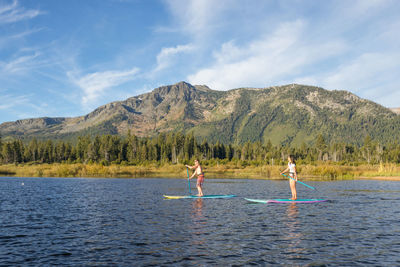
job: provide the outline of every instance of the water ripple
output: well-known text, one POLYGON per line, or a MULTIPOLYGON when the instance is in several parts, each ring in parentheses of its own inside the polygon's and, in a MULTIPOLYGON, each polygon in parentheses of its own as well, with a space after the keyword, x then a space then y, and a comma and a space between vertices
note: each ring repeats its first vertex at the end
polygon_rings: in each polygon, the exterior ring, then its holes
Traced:
POLYGON ((305 188, 299 188, 299 195, 306 198, 324 197, 331 200, 325 203, 284 205, 275 204, 263 205, 247 203, 242 197, 265 198, 287 197, 289 193, 288 184, 284 181, 230 180, 213 180, 204 187, 208 194, 234 194, 241 196, 233 199, 162 200, 162 194, 185 194, 188 185, 181 179, 86 179, 0 178, 0 265, 25 265, 32 266, 55 265, 78 266, 194 266, 271 266, 392 266, 400 264, 400 248, 398 223, 400 219, 399 203, 400 183, 389 181, 367 181, 311 182, 319 190, 318 194, 305 188))

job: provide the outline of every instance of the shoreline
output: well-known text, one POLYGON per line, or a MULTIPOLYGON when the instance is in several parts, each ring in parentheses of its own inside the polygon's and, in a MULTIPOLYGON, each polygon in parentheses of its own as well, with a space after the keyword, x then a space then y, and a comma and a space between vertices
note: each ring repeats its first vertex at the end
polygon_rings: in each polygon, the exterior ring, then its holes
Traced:
MULTIPOLYGON (((7 175, 0 173, 0 178, 30 178, 34 179, 37 178, 56 178, 63 179, 67 178, 80 179, 118 179, 182 179, 186 181, 187 177, 182 177, 175 175, 149 175, 127 176, 31 176, 11 175, 7 175)), ((363 176, 361 177, 353 177, 333 179, 327 179, 323 177, 303 178, 305 177, 300 178, 299 181, 307 182, 314 181, 320 182, 335 181, 363 180, 388 181, 400 181, 400 176, 375 176, 367 177, 363 176)), ((244 176, 236 177, 224 175, 218 176, 213 175, 205 178, 209 180, 213 180, 222 179, 220 180, 228 179, 233 180, 237 179, 252 180, 259 180, 280 181, 288 180, 287 179, 279 177, 271 177, 267 178, 263 177, 248 177, 244 176)), ((193 178, 194 182, 197 178, 193 178)))
MULTIPOLYGON (((178 178, 187 179, 186 167, 182 164, 177 165, 167 164, 162 165, 154 163, 136 166, 128 165, 113 165, 105 166, 98 164, 88 164, 77 163, 73 164, 42 164, 0 165, 0 176, 9 177, 43 177, 76 178, 178 178)), ((300 181, 326 181, 349 180, 373 180, 400 181, 400 165, 393 164, 381 165, 368 165, 352 166, 328 164, 320 164, 318 165, 303 165, 298 168, 298 176, 300 181)), ((286 166, 276 166, 267 165, 242 167, 237 165, 227 165, 204 166, 206 179, 231 179, 286 180, 279 175, 280 171, 286 166)))
POLYGON ((394 181, 400 181, 400 176, 392 176, 394 177, 388 176, 378 176, 374 177, 357 177, 359 178, 355 180, 377 180, 394 181))
MULTIPOLYGON (((13 175, 13 176, 0 175, 0 178, 33 178, 31 179, 40 178, 45 178, 68 179, 181 179, 185 180, 188 178, 176 177, 169 177, 149 176, 143 177, 145 176, 129 177, 111 177, 91 176, 59 177, 53 176, 49 177, 45 176, 37 177, 39 176, 17 176, 13 175)), ((357 177, 353 178, 337 179, 332 179, 328 180, 323 178, 319 179, 303 179, 300 181, 307 182, 313 181, 320 182, 344 181, 355 180, 353 181, 362 180, 388 181, 400 181, 400 177, 357 177)), ((258 180, 279 181, 283 181, 286 179, 276 178, 262 178, 240 177, 211 177, 207 180, 215 180, 219 179, 224 180, 224 179, 237 180, 258 180)))

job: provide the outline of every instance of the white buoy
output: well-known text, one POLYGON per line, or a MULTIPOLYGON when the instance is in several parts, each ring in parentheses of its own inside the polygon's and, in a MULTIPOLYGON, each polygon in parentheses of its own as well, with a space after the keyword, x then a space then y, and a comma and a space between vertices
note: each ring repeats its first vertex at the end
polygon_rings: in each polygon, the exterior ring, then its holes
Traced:
POLYGON ((24 186, 24 183, 22 181, 21 185, 24 186))

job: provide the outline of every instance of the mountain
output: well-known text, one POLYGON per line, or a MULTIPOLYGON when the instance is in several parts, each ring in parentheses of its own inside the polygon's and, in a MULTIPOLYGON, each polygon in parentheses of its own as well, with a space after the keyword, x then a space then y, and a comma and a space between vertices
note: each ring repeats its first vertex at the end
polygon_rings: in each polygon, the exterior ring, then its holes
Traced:
POLYGON ((215 91, 203 85, 192 85, 183 81, 173 85, 159 87, 148 93, 104 105, 84 116, 72 118, 42 118, 21 120, 0 124, 0 135, 4 138, 9 137, 27 139, 34 138, 69 139, 80 135, 113 134, 125 134, 129 131, 138 136, 151 136, 161 132, 180 131, 191 132, 200 139, 205 138, 212 142, 239 143, 270 140, 275 144, 291 144, 312 143, 320 133, 329 141, 352 143, 362 143, 367 135, 382 143, 387 143, 398 139, 400 131, 400 116, 388 109, 371 101, 366 100, 346 91, 329 91, 322 88, 295 84, 265 88, 242 88, 225 91, 215 91))

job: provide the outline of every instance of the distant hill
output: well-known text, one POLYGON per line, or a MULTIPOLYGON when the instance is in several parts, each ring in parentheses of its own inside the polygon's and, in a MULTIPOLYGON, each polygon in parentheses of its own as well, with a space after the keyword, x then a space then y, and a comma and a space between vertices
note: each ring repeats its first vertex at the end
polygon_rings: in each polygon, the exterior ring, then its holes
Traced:
POLYGON ((400 114, 400 108, 391 108, 390 111, 391 109, 394 113, 399 114, 400 114))
POLYGON ((125 134, 129 131, 138 136, 152 136, 162 132, 178 131, 191 132, 200 139, 205 138, 211 142, 236 143, 243 143, 247 141, 257 141, 266 142, 270 139, 273 144, 299 145, 303 143, 313 143, 318 134, 322 134, 328 142, 362 143, 367 135, 382 143, 387 143, 399 139, 400 127, 400 116, 393 111, 371 101, 362 99, 347 91, 330 91, 317 87, 295 84, 265 88, 242 88, 225 91, 215 91, 203 85, 192 85, 185 82, 156 88, 151 92, 101 106, 85 116, 70 118, 41 118, 20 120, 0 124, 0 136, 5 137, 28 139, 33 138, 69 139, 80 135, 113 134, 125 134))

